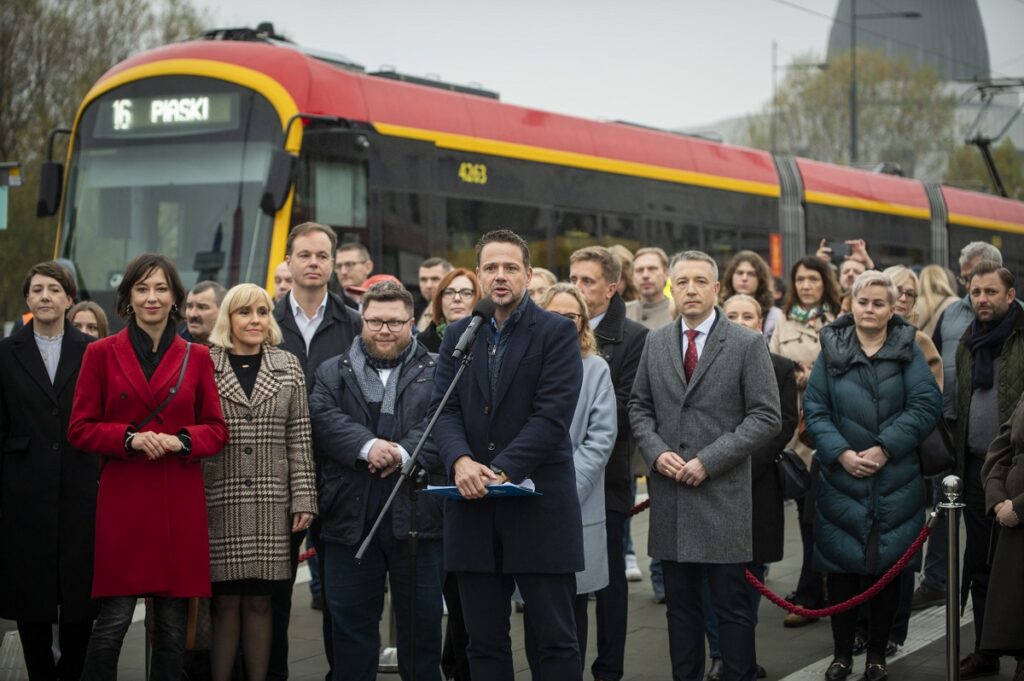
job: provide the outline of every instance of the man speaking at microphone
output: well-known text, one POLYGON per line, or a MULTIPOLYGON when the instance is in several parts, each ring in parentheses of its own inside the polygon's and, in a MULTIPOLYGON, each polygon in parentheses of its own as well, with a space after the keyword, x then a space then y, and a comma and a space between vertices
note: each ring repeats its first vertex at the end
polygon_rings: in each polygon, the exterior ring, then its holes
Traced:
MULTIPOLYGON (((539 668, 531 670, 536 681, 580 681, 583 672, 574 619, 575 572, 584 569, 581 522, 569 430, 582 382, 582 365, 574 323, 535 306, 527 292, 532 273, 528 244, 512 231, 501 229, 485 233, 476 244, 477 274, 485 294, 494 304, 493 316, 482 324, 472 346, 472 359, 437 422, 433 436, 445 467, 464 499, 446 502, 444 537, 445 570, 456 573, 469 640, 467 650, 472 678, 493 681, 513 681, 514 672, 509 633, 510 597, 518 584, 537 637, 539 668), (508 481, 519 485, 529 478, 540 496, 493 498, 486 487, 508 481)), ((454 323, 444 334, 435 375, 434 404, 438 404, 458 368, 452 353, 471 319, 454 323)))

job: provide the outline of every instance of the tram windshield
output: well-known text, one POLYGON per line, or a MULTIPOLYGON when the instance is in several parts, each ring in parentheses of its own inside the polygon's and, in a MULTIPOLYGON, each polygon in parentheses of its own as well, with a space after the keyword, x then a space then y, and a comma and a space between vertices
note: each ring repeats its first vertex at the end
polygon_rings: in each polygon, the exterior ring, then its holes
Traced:
POLYGON ((80 120, 69 169, 68 190, 62 226, 61 255, 75 263, 82 293, 110 310, 126 262, 144 252, 158 252, 173 257, 186 288, 203 279, 214 279, 228 286, 244 281, 262 283, 267 271, 273 220, 259 209, 271 151, 282 144, 281 121, 269 102, 256 92, 222 81, 198 77, 168 76, 136 81, 112 90, 91 103, 80 120))

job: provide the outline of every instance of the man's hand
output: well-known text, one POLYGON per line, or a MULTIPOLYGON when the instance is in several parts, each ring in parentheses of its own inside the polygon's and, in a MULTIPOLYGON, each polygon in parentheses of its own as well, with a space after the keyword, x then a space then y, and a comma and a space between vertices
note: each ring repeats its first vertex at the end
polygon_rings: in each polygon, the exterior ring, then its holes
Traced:
POLYGON ((820 240, 819 247, 814 255, 826 262, 831 262, 832 258, 832 249, 827 246, 827 239, 823 238, 820 240))
POLYGON ((453 468, 455 484, 462 496, 466 499, 478 499, 487 495, 487 485, 501 483, 500 477, 489 468, 475 461, 469 455, 465 455, 456 460, 453 468))
POLYGON ((677 481, 684 484, 695 487, 701 484, 708 476, 707 472, 702 462, 696 456, 685 463, 683 467, 676 476, 677 481))
POLYGON ((857 260, 864 264, 867 269, 874 269, 874 264, 866 249, 866 242, 862 239, 847 240, 845 243, 849 245, 851 252, 847 259, 857 260))
POLYGON ((996 519, 999 524, 1004 527, 1011 528, 1018 526, 1020 524, 1020 520, 1014 511, 1012 501, 1006 500, 996 506, 996 519))
POLYGON ((397 445, 379 437, 372 445, 367 455, 368 467, 369 472, 373 473, 380 472, 383 479, 397 470, 402 460, 401 453, 397 445))
POLYGON ((686 463, 675 452, 669 451, 665 451, 656 457, 654 465, 654 469, 662 475, 666 477, 674 479, 683 468, 686 463))

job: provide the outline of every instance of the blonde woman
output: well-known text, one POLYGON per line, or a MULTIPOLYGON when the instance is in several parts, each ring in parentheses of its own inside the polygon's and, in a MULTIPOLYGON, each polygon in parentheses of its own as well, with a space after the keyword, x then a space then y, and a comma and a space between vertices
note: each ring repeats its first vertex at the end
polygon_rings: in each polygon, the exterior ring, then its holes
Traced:
POLYGON ((203 463, 208 508, 211 576, 214 600, 212 614, 211 674, 214 681, 229 680, 240 637, 243 642, 246 673, 250 681, 263 680, 267 675, 271 638, 271 594, 276 581, 290 579, 290 533, 305 532, 317 510, 307 393, 302 369, 296 356, 277 348, 283 337, 272 312, 274 304, 268 292, 253 284, 241 284, 227 291, 210 337, 215 379, 231 441, 218 456, 203 463))
POLYGON ((949 277, 950 273, 943 267, 939 265, 928 265, 921 270, 919 292, 916 308, 918 319, 918 328, 929 337, 933 336, 939 319, 944 311, 958 299, 949 277))
MULTIPOLYGON (((918 311, 916 304, 920 296, 918 279, 912 270, 903 266, 895 266, 885 269, 882 274, 890 278, 896 288, 897 295, 893 308, 894 313, 900 315, 915 328, 920 329, 918 311)), ((938 352, 930 336, 918 330, 915 335, 915 340, 924 355, 928 365, 941 391, 943 385, 943 370, 941 356, 938 352)))
MULTIPOLYGON (((577 590, 575 612, 581 661, 585 664, 588 619, 587 612, 588 595, 606 586, 609 580, 604 491, 604 469, 611 455, 617 434, 616 401, 608 364, 598 353, 597 343, 591 328, 586 302, 575 286, 559 282, 548 289, 539 304, 545 310, 568 318, 576 325, 583 362, 583 382, 570 430, 576 476, 576 488, 581 508, 586 569, 576 574, 577 590)), ((532 637, 527 634, 528 657, 535 654, 532 637)), ((529 628, 529 607, 526 608, 525 626, 529 628)))

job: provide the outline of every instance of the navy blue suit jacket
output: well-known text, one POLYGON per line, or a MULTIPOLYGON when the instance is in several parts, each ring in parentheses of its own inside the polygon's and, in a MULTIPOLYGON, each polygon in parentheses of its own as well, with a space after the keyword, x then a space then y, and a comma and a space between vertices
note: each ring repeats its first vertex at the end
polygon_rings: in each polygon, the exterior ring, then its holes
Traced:
MULTIPOLYGON (((502 469, 515 484, 529 477, 542 495, 537 497, 446 501, 444 538, 446 570, 453 571, 562 574, 580 571, 584 567, 581 519, 569 431, 582 383, 582 364, 576 330, 571 321, 543 310, 527 298, 523 312, 508 340, 493 404, 488 375, 487 337, 491 328, 483 326, 473 345, 473 358, 438 421, 432 436, 450 477, 456 460, 468 454, 477 462, 502 469)), ((451 352, 469 321, 465 319, 447 328, 439 353, 433 402, 437 405, 458 368, 451 352)))

